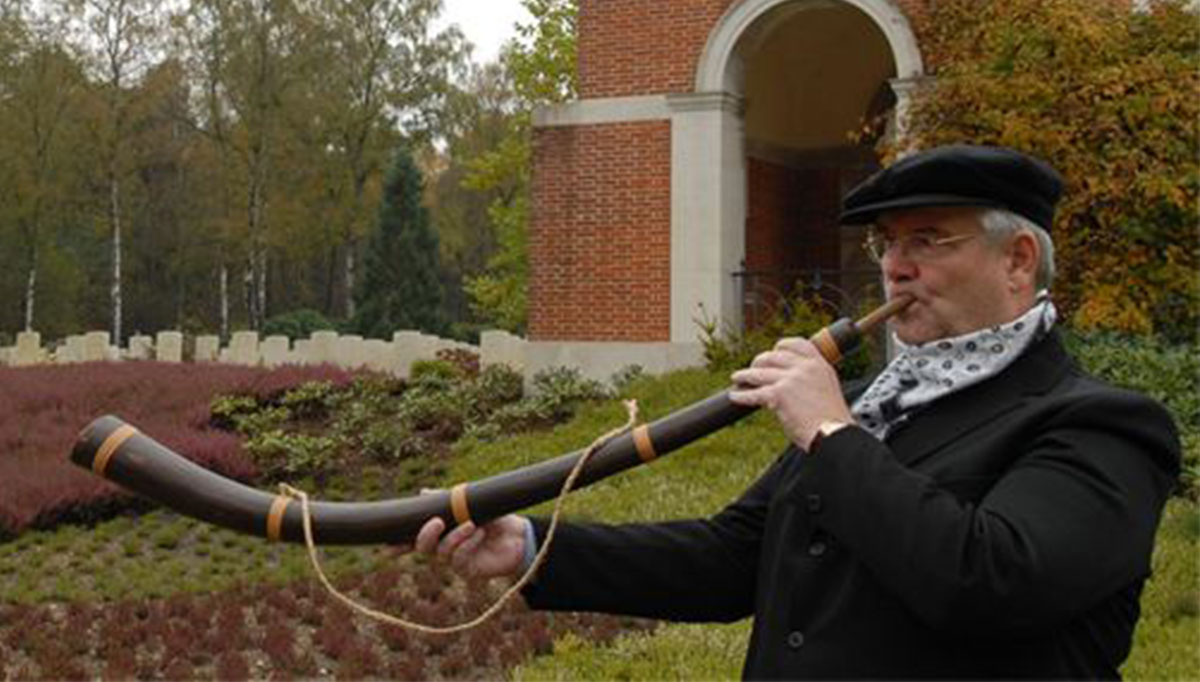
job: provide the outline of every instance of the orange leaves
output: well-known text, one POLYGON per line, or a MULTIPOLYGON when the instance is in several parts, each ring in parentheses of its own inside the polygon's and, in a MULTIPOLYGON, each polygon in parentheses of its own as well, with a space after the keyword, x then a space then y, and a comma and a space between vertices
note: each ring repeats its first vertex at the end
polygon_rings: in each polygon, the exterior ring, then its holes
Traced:
POLYGON ((1193 338, 1200 319, 1197 274, 1200 269, 1200 244, 1195 207, 1200 206, 1200 97, 1200 22, 1183 0, 1151 0, 1149 12, 1134 13, 1123 0, 940 0, 915 19, 927 62, 937 69, 935 85, 919 92, 912 106, 910 130, 923 146, 962 141, 1015 147, 1047 159, 1066 177, 1067 192, 1059 208, 1054 231, 1062 276, 1054 289, 1070 319, 1080 326, 1144 333, 1153 331, 1179 338, 1193 338))

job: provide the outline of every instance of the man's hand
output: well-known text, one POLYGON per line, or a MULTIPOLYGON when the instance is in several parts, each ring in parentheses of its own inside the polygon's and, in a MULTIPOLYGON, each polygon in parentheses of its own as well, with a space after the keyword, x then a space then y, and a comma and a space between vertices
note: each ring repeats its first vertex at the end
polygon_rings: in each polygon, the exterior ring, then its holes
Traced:
POLYGON ((729 393, 734 403, 770 408, 775 413, 789 439, 799 447, 808 450, 820 424, 827 421, 854 423, 853 418, 842 394, 836 371, 820 354, 810 341, 800 338, 787 338, 778 342, 773 350, 762 353, 755 357, 750 367, 734 372, 731 378, 737 387, 729 393))
POLYGON ((445 560, 449 560, 454 570, 464 576, 485 579, 494 577, 514 575, 522 568, 525 552, 527 519, 510 514, 490 522, 481 527, 469 522, 455 528, 442 537, 447 525, 441 518, 435 517, 427 522, 418 533, 415 545, 417 551, 445 560))

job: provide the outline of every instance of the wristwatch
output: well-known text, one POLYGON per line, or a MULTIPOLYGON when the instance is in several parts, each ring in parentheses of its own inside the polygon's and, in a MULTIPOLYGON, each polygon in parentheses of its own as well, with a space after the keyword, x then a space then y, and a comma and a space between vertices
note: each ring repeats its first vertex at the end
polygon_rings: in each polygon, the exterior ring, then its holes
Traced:
POLYGON ((808 454, 815 454, 822 440, 827 437, 848 426, 848 423, 834 420, 825 420, 818 425, 816 433, 810 443, 808 449, 808 454))

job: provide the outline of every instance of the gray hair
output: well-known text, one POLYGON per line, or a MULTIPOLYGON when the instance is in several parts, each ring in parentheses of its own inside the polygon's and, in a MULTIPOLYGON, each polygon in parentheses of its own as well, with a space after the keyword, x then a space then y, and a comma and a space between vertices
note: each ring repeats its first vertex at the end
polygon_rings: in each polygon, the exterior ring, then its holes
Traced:
POLYGON ((1050 289, 1055 276, 1054 247, 1050 234, 1044 229, 1023 216, 1004 209, 987 208, 980 211, 979 222, 989 239, 995 244, 1020 232, 1030 232, 1036 239, 1040 248, 1040 260, 1036 273, 1036 289, 1050 289))

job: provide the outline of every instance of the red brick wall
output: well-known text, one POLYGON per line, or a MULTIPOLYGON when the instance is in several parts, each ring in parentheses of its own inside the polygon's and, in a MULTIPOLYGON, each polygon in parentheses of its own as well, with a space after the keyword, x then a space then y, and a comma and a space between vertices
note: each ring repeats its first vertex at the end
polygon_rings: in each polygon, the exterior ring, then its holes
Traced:
POLYGON ((533 213, 529 237, 530 277, 529 298, 529 338, 536 340, 589 340, 670 341, 670 125, 668 120, 620 124, 541 128, 534 131, 533 213))
POLYGON ((581 0, 579 16, 578 61, 580 97, 584 99, 620 96, 691 92, 697 63, 707 39, 732 0, 581 0))

